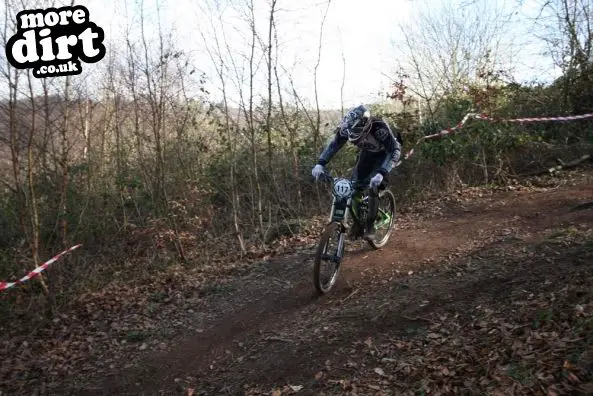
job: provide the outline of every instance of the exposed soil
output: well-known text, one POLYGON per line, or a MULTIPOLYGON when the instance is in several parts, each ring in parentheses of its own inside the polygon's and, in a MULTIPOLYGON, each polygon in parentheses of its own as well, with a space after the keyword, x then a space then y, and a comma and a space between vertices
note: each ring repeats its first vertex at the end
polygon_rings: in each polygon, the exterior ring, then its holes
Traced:
MULTIPOLYGON (((103 395, 344 394, 593 394, 593 209, 580 203, 593 199, 591 173, 578 174, 576 179, 553 186, 496 191, 474 189, 450 196, 447 200, 429 202, 422 210, 402 215, 387 247, 375 252, 362 243, 351 243, 337 285, 327 296, 318 297, 312 284, 312 251, 274 259, 225 285, 223 292, 202 296, 191 290, 183 305, 160 318, 156 327, 166 328, 178 320, 183 322, 182 330, 154 340, 167 346, 126 349, 120 358, 89 351, 81 365, 96 365, 96 371, 71 369, 72 375, 42 386, 16 389, 10 386, 6 374, 0 388, 11 394, 99 394, 103 395), (99 363, 109 358, 109 365, 99 363)), ((177 293, 186 294, 187 284, 180 284, 177 293)), ((95 343, 112 343, 108 336, 95 343)))

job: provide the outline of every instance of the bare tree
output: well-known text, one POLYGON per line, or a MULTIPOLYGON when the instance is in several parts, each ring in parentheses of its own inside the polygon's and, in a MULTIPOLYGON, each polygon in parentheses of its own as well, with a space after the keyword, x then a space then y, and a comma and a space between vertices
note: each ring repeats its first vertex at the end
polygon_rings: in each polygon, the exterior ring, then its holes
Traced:
MULTIPOLYGON (((239 212, 239 195, 236 186, 236 166, 234 137, 232 132, 233 128, 238 128, 238 124, 234 126, 232 124, 227 88, 227 75, 229 67, 224 56, 224 51, 214 23, 214 10, 210 7, 207 11, 211 14, 210 24, 213 35, 214 48, 210 48, 209 41, 204 32, 200 30, 201 35, 206 49, 215 68, 222 92, 223 108, 224 126, 226 133, 226 145, 229 156, 230 167, 229 168, 230 199, 233 215, 233 225, 235 234, 239 243, 242 255, 246 254, 247 250, 240 225, 239 212)), ((224 30, 222 31, 223 39, 226 45, 226 38, 224 38, 224 30)), ((219 23, 221 17, 219 13, 219 23)))
POLYGON ((320 116, 320 112, 317 81, 318 69, 320 65, 321 61, 322 48, 323 38, 323 30, 324 26, 329 10, 331 4, 331 0, 328 0, 326 6, 325 10, 320 27, 319 38, 318 51, 317 60, 314 69, 314 86, 316 109, 316 120, 314 132, 314 151, 316 156, 319 149, 319 140, 321 121, 320 116))
POLYGON ((342 77, 340 91, 341 114, 342 118, 345 114, 344 107, 344 89, 346 77, 346 60, 344 52, 344 49, 342 41, 342 35, 340 30, 340 46, 342 63, 343 67, 342 72, 342 77))
MULTIPOLYGON (((0 75, 7 89, 7 100, 0 107, 0 118, 6 123, 0 132, 0 154, 4 154, 4 149, 8 146, 10 153, 9 159, 12 172, 2 169, 0 180, 11 192, 12 205, 15 209, 20 231, 22 236, 18 242, 21 247, 25 242, 30 250, 31 267, 36 267, 40 262, 40 248, 41 250, 39 203, 36 177, 38 172, 39 152, 43 150, 43 140, 37 137, 39 130, 39 109, 35 86, 31 71, 20 70, 13 67, 6 61, 0 75), (4 174, 11 174, 12 180, 4 178, 4 174)), ((5 47, 8 40, 17 30, 17 24, 16 14, 18 10, 38 6, 37 2, 13 1, 6 0, 2 6, 4 27, 0 32, 0 38, 5 47)), ((40 278, 46 296, 49 291, 44 280, 40 278)), ((4 158, 0 158, 0 166, 4 167, 4 158)))
POLYGON ((32 259, 35 265, 40 262, 39 257, 40 232, 39 213, 38 202, 34 176, 37 168, 34 156, 34 149, 35 135, 37 131, 37 109, 35 95, 33 88, 31 73, 29 72, 27 76, 29 91, 31 106, 30 112, 31 122, 27 144, 27 160, 28 164, 27 169, 28 193, 29 198, 28 206, 30 214, 31 230, 32 259))
MULTIPOLYGON (((5 67, 2 71, 2 77, 8 89, 8 95, 7 106, 3 109, 5 112, 4 120, 6 121, 8 134, 6 141, 10 151, 10 160, 12 175, 12 181, 6 181, 5 185, 9 186, 10 188, 21 203, 25 203, 25 191, 24 193, 21 172, 21 165, 20 138, 17 123, 17 113, 19 86, 22 71, 13 67, 6 60, 5 67)), ((2 41, 5 47, 11 35, 16 32, 16 13, 17 5, 10 1, 6 1, 4 5, 4 27, 2 31, 2 41)), ((24 205, 18 205, 16 209, 20 227, 25 236, 27 233, 27 228, 25 222, 26 214, 24 210, 24 205)))
POLYGON ((267 47, 267 60, 268 76, 267 80, 268 86, 268 97, 266 121, 266 128, 268 148, 268 165, 270 169, 272 166, 272 148, 271 125, 271 119, 273 106, 272 87, 273 80, 272 67, 272 57, 273 35, 275 11, 277 0, 271 0, 269 16, 268 38, 267 47))
MULTIPOLYGON (((279 57, 277 54, 275 61, 274 68, 274 72, 276 83, 276 87, 278 95, 278 102, 280 111, 280 115, 286 131, 288 135, 290 152, 293 164, 293 176, 296 181, 299 177, 299 159, 296 147, 297 128, 290 122, 285 106, 282 93, 281 82, 278 71, 278 61, 279 57)), ((302 208, 302 192, 300 187, 297 183, 297 212, 300 212, 302 208)), ((279 49, 278 31, 274 22, 274 37, 277 53, 279 49)), ((296 117, 298 117, 298 103, 295 107, 296 117)))
POLYGON ((552 57, 555 64, 562 72, 562 81, 564 92, 564 104, 572 107, 575 112, 583 112, 588 110, 593 103, 593 98, 588 96, 593 88, 593 5, 590 1, 580 0, 540 0, 540 13, 535 19, 535 34, 547 47, 546 54, 552 57))
POLYGON ((397 66, 403 75, 409 76, 408 88, 424 102, 429 112, 433 114, 438 106, 443 95, 461 92, 466 83, 477 80, 480 70, 487 68, 502 68, 506 65, 510 49, 503 40, 505 32, 503 28, 508 21, 508 15, 490 2, 480 2, 468 7, 458 8, 450 0, 437 6, 431 2, 421 2, 420 8, 413 18, 399 25, 402 40, 396 44, 403 52, 398 55, 399 61, 397 66))

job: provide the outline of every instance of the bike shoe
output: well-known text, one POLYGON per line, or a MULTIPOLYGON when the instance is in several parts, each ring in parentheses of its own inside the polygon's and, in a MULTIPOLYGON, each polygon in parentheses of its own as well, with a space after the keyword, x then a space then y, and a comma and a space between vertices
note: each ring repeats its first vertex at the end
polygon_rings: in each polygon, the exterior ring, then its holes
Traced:
POLYGON ((363 238, 366 240, 370 241, 374 241, 376 238, 375 231, 375 227, 370 227, 369 229, 365 231, 363 238))

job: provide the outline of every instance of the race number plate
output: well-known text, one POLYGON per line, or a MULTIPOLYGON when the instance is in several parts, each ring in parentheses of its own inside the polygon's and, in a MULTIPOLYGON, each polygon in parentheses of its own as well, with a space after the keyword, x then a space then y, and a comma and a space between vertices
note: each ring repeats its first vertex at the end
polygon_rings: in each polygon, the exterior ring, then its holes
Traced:
POLYGON ((334 184, 333 191, 334 195, 339 199, 351 197, 353 189, 350 181, 346 179, 338 179, 334 184))

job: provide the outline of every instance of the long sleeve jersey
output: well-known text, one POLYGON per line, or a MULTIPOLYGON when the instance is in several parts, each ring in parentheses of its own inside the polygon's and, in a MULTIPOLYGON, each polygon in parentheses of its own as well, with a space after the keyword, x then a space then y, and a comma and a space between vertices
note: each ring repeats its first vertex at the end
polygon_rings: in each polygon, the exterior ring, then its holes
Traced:
MULTIPOLYGON (((401 145, 395 136, 388 124, 383 120, 378 118, 372 117, 369 121, 371 124, 369 133, 354 143, 361 151, 368 151, 377 153, 381 152, 385 152, 385 157, 378 171, 384 176, 390 172, 399 160, 401 153, 401 145)), ((337 128, 334 138, 323 151, 320 156, 318 162, 320 165, 325 166, 331 159, 343 146, 348 140, 348 131, 344 128, 337 128)))

